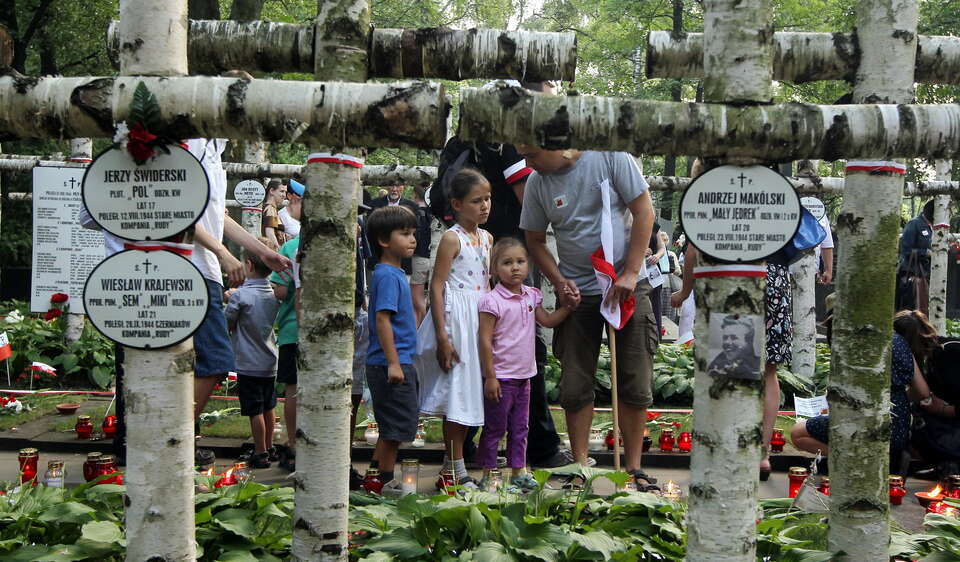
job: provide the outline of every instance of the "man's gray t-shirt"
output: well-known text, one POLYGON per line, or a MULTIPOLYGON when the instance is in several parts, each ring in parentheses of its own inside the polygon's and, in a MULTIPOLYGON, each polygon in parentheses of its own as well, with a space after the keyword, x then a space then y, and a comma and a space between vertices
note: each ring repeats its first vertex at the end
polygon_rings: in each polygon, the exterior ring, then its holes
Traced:
POLYGON ((273 327, 277 316, 279 304, 267 279, 247 279, 231 296, 225 311, 227 322, 233 328, 232 338, 236 359, 236 368, 239 375, 270 377, 275 376, 278 353, 273 327))
POLYGON ((649 188, 635 159, 629 153, 584 151, 576 162, 567 169, 545 176, 535 172, 528 176, 525 189, 520 224, 521 229, 534 232, 546 232, 548 225, 552 225, 557 241, 560 272, 568 279, 575 282, 583 295, 600 295, 601 291, 592 266, 591 256, 600 246, 602 206, 601 184, 606 178, 613 188, 611 195, 611 212, 613 227, 613 264, 618 273, 622 270, 632 218, 627 204, 637 198, 649 188))

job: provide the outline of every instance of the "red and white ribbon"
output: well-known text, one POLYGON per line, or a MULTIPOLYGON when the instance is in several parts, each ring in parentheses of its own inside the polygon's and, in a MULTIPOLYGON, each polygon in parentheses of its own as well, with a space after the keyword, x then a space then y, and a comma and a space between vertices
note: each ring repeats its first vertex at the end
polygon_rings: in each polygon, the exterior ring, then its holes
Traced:
POLYGON ((933 225, 934 230, 935 229, 949 229, 951 224, 947 223, 938 223, 933 225))
POLYGON ((906 175, 906 165, 898 162, 888 161, 848 161, 845 168, 846 172, 857 171, 861 171, 870 173, 877 172, 883 172, 906 175))
POLYGON ((262 213, 264 211, 259 207, 242 207, 241 210, 244 211, 249 211, 258 212, 262 213))
POLYGON ((693 273, 694 278, 719 277, 767 277, 767 269, 765 265, 718 265, 714 266, 696 266, 693 273))
POLYGON ((69 162, 84 163, 88 163, 92 162, 92 158, 82 157, 72 157, 68 159, 69 162))
POLYGON ((327 163, 341 164, 357 168, 362 168, 364 164, 363 160, 357 157, 341 153, 335 154, 325 152, 321 153, 313 153, 308 156, 307 160, 307 164, 320 162, 327 163))
POLYGON ((157 251, 164 250, 176 253, 186 257, 191 257, 193 250, 193 245, 164 241, 161 240, 157 241, 124 241, 124 249, 130 249, 144 251, 157 251))

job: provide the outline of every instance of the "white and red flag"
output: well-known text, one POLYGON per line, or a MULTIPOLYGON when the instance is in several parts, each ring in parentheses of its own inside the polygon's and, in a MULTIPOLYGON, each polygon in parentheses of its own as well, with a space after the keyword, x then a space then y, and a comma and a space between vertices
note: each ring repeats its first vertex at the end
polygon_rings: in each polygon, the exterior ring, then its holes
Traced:
POLYGON ((4 332, 0 332, 0 361, 5 360, 12 356, 12 348, 9 342, 8 335, 4 332))
MULTIPOLYGON (((623 302, 610 301, 607 297, 617 279, 617 275, 613 263, 615 259, 613 249, 613 227, 611 209, 611 195, 612 187, 608 179, 604 179, 600 186, 602 199, 601 234, 601 245, 591 256, 592 262, 596 277, 601 288, 603 297, 601 305, 601 313, 607 321, 618 330, 622 329, 632 316, 635 308, 635 301, 632 295, 623 302)), ((645 276, 645 269, 642 268, 641 277, 645 276)))
POLYGON ((45 363, 34 361, 31 366, 31 370, 38 372, 43 372, 52 375, 56 375, 56 369, 53 367, 45 363))

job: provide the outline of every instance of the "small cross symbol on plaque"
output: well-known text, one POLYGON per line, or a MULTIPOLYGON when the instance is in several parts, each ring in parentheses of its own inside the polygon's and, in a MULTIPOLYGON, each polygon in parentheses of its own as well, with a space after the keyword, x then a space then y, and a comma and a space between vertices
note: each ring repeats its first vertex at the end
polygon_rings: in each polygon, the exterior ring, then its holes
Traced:
POLYGON ((744 185, 744 180, 748 178, 742 173, 736 178, 740 180, 740 187, 742 188, 744 185))
MULTIPOLYGON (((148 258, 146 258, 144 262, 142 262, 143 267, 144 265, 144 273, 149 273, 150 271, 150 265, 152 265, 148 258)), ((140 269, 139 265, 135 267, 136 272, 137 271, 141 270, 140 269)))
POLYGON ((78 183, 76 179, 71 177, 69 181, 69 182, 64 181, 64 186, 65 186, 69 183, 71 189, 75 189, 75 185, 78 183))

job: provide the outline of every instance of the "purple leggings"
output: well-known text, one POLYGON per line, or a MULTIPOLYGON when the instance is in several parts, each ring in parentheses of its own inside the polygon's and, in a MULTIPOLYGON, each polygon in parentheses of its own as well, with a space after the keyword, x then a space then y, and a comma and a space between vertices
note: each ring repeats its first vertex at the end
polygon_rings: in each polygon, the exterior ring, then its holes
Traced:
POLYGON ((484 425, 479 442, 476 458, 481 467, 485 469, 497 468, 496 462, 498 445, 503 436, 509 432, 507 440, 507 459, 509 468, 524 468, 526 464, 526 453, 528 430, 530 391, 530 379, 498 379, 501 387, 501 400, 497 403, 484 398, 484 425))

